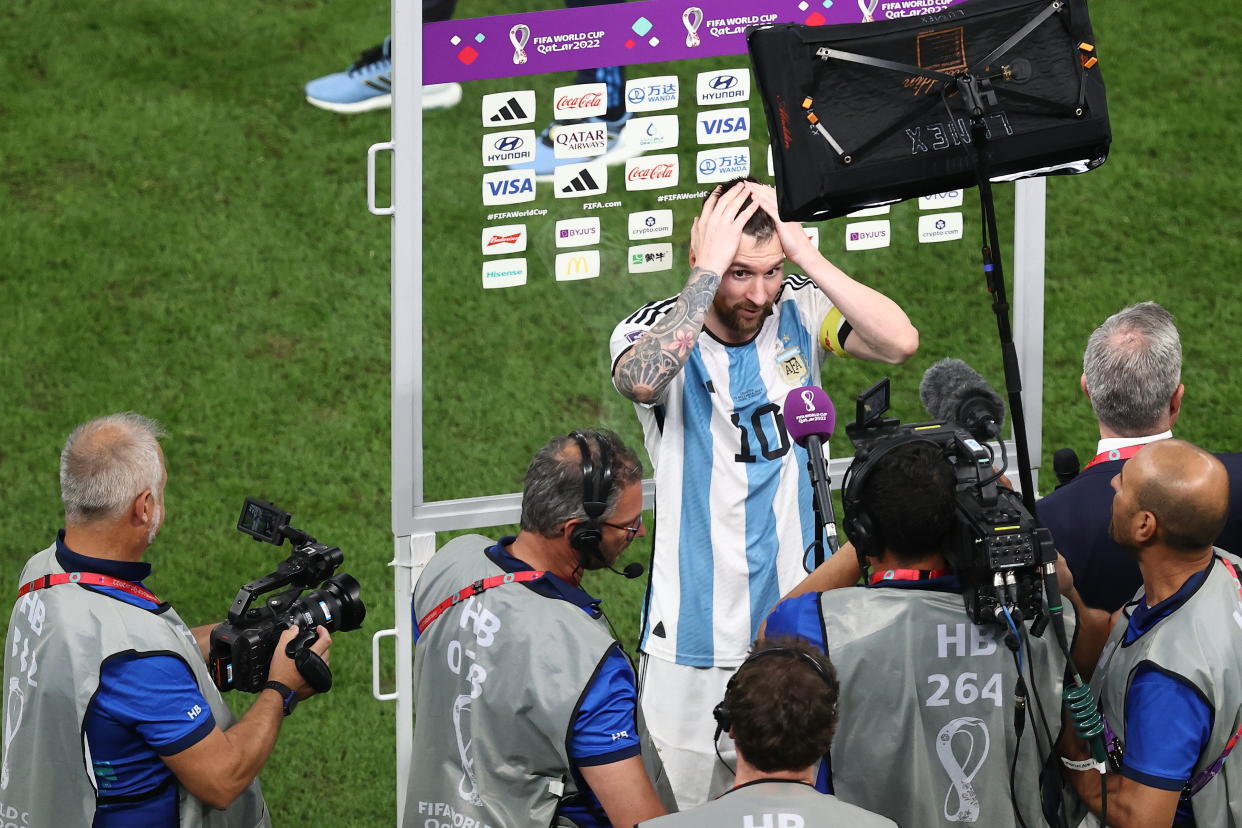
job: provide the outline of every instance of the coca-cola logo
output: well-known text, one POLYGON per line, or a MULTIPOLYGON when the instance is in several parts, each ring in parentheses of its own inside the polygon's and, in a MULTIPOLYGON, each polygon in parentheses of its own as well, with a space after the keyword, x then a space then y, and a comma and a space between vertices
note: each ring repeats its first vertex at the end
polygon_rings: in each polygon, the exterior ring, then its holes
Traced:
POLYGON ((660 163, 649 167, 635 167, 630 170, 627 176, 627 180, 631 181, 644 180, 654 180, 674 177, 675 168, 673 164, 669 163, 660 163))
POLYGON ((556 110, 576 109, 597 107, 603 104, 603 94, 596 92, 592 92, 577 97, 563 96, 559 97, 556 102, 556 110))

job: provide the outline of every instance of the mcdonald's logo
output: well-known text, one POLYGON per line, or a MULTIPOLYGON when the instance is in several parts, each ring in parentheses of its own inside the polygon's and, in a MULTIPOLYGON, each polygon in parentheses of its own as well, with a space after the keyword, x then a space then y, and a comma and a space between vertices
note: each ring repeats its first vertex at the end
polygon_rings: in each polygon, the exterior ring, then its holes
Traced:
POLYGON ((594 278, 599 276, 600 269, 599 250, 586 250, 559 254, 556 256, 555 273, 557 281, 570 281, 594 278))

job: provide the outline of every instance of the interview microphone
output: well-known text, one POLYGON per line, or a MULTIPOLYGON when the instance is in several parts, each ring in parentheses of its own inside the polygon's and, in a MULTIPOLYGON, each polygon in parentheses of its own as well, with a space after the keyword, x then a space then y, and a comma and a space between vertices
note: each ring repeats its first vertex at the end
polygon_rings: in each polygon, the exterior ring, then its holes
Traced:
POLYGON ((623 570, 618 570, 611 566, 606 567, 611 571, 628 579, 635 579, 639 577, 644 573, 645 569, 642 564, 635 562, 631 562, 625 566, 623 570))
POLYGON ((795 442, 807 450, 809 457, 809 468, 814 497, 825 532, 829 554, 835 554, 838 548, 837 530, 830 489, 830 481, 824 457, 826 444, 835 426, 836 415, 832 401, 823 389, 817 386, 806 386, 792 389, 785 398, 783 412, 786 429, 795 442))
POLYGON ((962 360, 950 358, 937 362, 925 371, 919 389, 920 400, 933 419, 939 421, 950 421, 962 426, 978 441, 998 440, 1004 419, 1004 406, 999 396, 982 376, 962 360))
POLYGON ((1055 475, 1058 481, 1057 489, 1065 485, 1076 477, 1080 469, 1079 459, 1075 451, 1071 448, 1062 448, 1055 451, 1053 457, 1053 466, 1055 475))

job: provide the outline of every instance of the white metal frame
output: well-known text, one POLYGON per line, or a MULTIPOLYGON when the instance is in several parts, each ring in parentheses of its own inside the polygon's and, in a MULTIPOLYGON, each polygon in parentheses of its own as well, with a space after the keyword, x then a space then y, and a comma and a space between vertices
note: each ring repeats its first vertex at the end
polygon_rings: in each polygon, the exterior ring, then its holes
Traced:
MULTIPOLYGON (((423 500, 422 295, 422 6, 415 0, 392 0, 393 87, 392 140, 370 147, 367 158, 367 205, 372 214, 391 217, 391 378, 392 526, 394 537, 394 628, 377 632, 373 638, 373 694, 378 701, 396 700, 396 769, 397 825, 402 825, 413 740, 413 624, 410 608, 414 584, 435 552, 435 532, 513 524, 520 519, 520 492, 428 503, 423 500), (391 204, 385 208, 375 204, 376 156, 379 151, 392 151, 391 204), (380 689, 381 641, 395 639, 395 691, 386 693, 380 689)), ((1042 449, 1042 413, 1045 211, 1046 179, 1036 178, 1016 182, 1013 252, 1013 331, 1023 385, 1023 401, 1035 486, 1042 449)), ((852 457, 832 458, 828 471, 838 488, 852 457)), ((654 481, 643 483, 645 509, 653 505, 654 481)), ((1010 457, 1017 457, 1013 439, 1005 442, 1010 457)))

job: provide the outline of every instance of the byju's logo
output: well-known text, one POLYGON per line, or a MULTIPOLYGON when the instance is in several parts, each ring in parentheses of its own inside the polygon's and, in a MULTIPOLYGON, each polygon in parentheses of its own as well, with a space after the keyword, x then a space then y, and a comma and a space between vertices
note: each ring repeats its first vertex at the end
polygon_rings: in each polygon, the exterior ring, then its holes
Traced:
POLYGON ((535 134, 533 129, 498 132, 484 135, 482 141, 482 162, 484 166, 495 166, 521 164, 533 161, 535 152, 535 134))
POLYGON ((555 227, 555 244, 557 248, 570 248, 588 246, 598 244, 601 238, 600 227, 600 219, 596 217, 585 217, 557 221, 555 227))
POLYGON ((851 223, 846 226, 846 250, 863 250, 887 247, 890 242, 890 223, 887 219, 851 223))
POLYGON ((602 162, 592 162, 584 164, 564 164, 554 168, 554 190, 556 198, 574 198, 600 194, 607 191, 607 168, 602 162))
POLYGON ((699 113, 696 123, 696 135, 699 144, 719 144, 747 140, 750 135, 750 121, 749 110, 744 107, 713 110, 699 113))
POLYGON ((713 105, 746 101, 750 93, 750 75, 748 69, 735 69, 722 71, 698 73, 696 86, 697 100, 700 105, 713 105))
POLYGON ((526 225, 522 224, 508 225, 487 227, 483 228, 481 240, 482 251, 484 255, 492 255, 518 253, 526 250, 527 244, 527 236, 526 225))
POLYGON ((674 154, 643 156, 627 160, 625 174, 626 190, 648 190, 668 188, 677 186, 679 178, 678 156, 674 154))
POLYGON ((669 149, 677 146, 679 131, 677 115, 658 115, 656 116, 636 117, 631 119, 625 132, 625 139, 631 146, 635 145, 642 151, 669 149))
POLYGON ((599 250, 585 250, 573 252, 558 254, 555 261, 555 275, 557 281, 568 281, 595 278, 599 276, 599 250))
POLYGON ((678 105, 679 83, 677 76, 654 76, 627 81, 625 95, 627 111, 634 112, 654 111, 673 108, 678 105))
POLYGON ((605 83, 590 83, 556 88, 554 92, 554 119, 560 120, 595 117, 604 115, 607 108, 607 91, 605 83))
POLYGON ((697 183, 715 183, 727 181, 734 178, 748 176, 750 171, 749 156, 749 149, 745 146, 700 150, 696 161, 697 183))
POLYGON ((514 125, 532 122, 536 114, 536 96, 534 90, 522 90, 509 93, 496 93, 484 95, 481 109, 483 126, 492 127, 514 125))
POLYGON ((672 235, 673 229, 673 217, 671 208, 641 212, 631 213, 628 218, 628 239, 635 240, 666 237, 672 235))
POLYGON ((530 170, 521 170, 517 171, 502 171, 483 174, 482 195, 484 205, 503 205, 531 201, 535 199, 534 173, 530 170))

